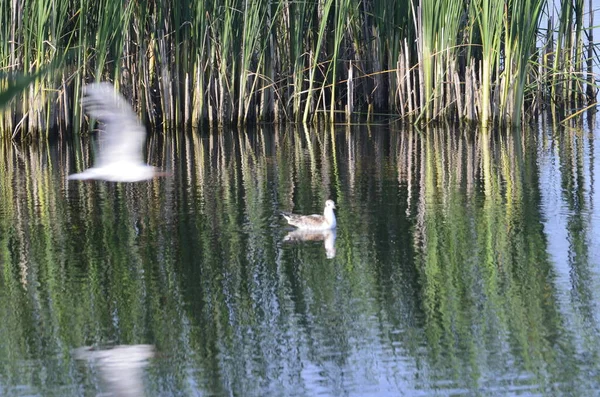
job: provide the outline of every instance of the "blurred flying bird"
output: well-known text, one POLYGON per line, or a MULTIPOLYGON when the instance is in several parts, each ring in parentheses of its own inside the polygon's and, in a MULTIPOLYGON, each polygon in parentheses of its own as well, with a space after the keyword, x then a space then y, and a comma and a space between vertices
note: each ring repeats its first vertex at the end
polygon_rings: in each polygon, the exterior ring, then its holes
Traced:
POLYGON ((68 179, 81 180, 103 180, 117 182, 136 182, 150 179, 156 176, 167 175, 144 162, 143 149, 146 137, 146 130, 124 97, 117 93, 112 85, 104 82, 91 84, 85 87, 82 102, 84 108, 89 115, 103 123, 105 129, 101 133, 99 153, 96 158, 94 166, 80 173, 70 175, 68 179))

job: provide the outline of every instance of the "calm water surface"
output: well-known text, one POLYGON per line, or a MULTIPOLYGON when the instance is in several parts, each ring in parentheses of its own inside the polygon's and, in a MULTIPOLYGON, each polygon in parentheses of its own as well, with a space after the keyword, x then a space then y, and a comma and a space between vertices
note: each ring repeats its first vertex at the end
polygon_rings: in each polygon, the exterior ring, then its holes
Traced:
POLYGON ((1 143, 0 153, 0 396, 272 396, 591 395, 600 390, 600 251, 600 187, 595 173, 600 170, 596 124, 592 127, 570 128, 546 126, 520 132, 471 133, 460 130, 436 129, 417 131, 391 127, 342 127, 307 131, 301 127, 213 133, 195 131, 175 137, 148 139, 149 162, 171 172, 170 177, 134 184, 69 181, 65 177, 88 166, 93 159, 94 147, 86 138, 74 145, 56 144, 35 146, 1 143), (278 212, 319 213, 328 197, 337 203, 338 228, 335 234, 293 235, 278 212))

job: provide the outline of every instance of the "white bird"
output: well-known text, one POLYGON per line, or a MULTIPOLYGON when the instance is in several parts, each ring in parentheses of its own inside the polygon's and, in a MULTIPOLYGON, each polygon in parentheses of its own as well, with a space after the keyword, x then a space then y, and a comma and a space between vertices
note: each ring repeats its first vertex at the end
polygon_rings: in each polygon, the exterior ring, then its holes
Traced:
POLYGON ((96 159, 94 166, 80 173, 70 175, 68 179, 81 180, 102 180, 118 182, 136 182, 150 179, 156 176, 165 175, 154 167, 146 164, 143 158, 143 148, 146 137, 146 131, 129 104, 109 83, 95 83, 85 87, 82 103, 87 113, 104 124, 104 131, 101 136, 99 153, 96 159))
POLYGON ((324 215, 319 215, 315 214, 311 215, 299 215, 281 212, 282 214, 289 224, 303 230, 313 230, 317 231, 334 229, 336 226, 336 219, 334 211, 335 207, 334 201, 329 199, 325 203, 324 215))

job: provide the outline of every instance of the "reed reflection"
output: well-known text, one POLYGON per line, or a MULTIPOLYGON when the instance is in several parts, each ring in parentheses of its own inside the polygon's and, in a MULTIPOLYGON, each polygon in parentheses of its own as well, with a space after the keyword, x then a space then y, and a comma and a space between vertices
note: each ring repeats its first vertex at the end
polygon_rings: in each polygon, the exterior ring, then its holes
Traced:
POLYGON ((535 138, 515 133, 436 129, 422 131, 375 127, 307 128, 293 126, 279 130, 187 132, 163 145, 163 138, 155 135, 148 141, 152 163, 173 171, 173 177, 136 184, 105 183, 66 184, 71 167, 86 168, 91 150, 86 139, 78 146, 19 147, 3 144, 0 159, 2 205, 0 209, 0 318, 0 354, 8 364, 0 366, 0 381, 4 390, 53 391, 57 395, 76 395, 81 388, 92 395, 101 382, 65 351, 82 346, 150 344, 162 353, 145 371, 148 395, 210 394, 303 395, 379 394, 381 390, 406 393, 505 392, 560 390, 575 385, 581 395, 596 382, 583 374, 598 371, 596 325, 592 310, 596 288, 590 271, 595 248, 581 247, 597 227, 594 216, 576 215, 577 210, 593 211, 592 179, 583 167, 593 154, 592 147, 560 143, 560 162, 554 150, 546 150, 540 163, 535 138), (565 241, 584 257, 561 262, 575 290, 556 281, 556 267, 548 256, 548 217, 568 207, 565 241), (336 230, 317 233, 288 232, 278 210, 292 208, 303 215, 315 212, 329 197, 339 205, 336 230), (555 204, 548 204, 548 190, 539 176, 561 173, 555 204), (41 379, 34 374, 53 374, 41 379))

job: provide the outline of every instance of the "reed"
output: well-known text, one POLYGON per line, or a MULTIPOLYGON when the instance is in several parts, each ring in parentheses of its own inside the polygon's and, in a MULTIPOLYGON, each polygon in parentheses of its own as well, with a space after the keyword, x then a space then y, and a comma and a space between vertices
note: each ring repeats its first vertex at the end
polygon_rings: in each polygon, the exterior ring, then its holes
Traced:
POLYGON ((418 35, 418 43, 419 65, 421 81, 421 116, 428 120, 434 119, 442 112, 441 108, 449 105, 452 101, 452 95, 447 90, 450 86, 452 66, 456 64, 457 39, 461 25, 461 17, 465 11, 463 2, 455 1, 442 2, 431 0, 423 0, 415 12, 418 15, 416 19, 416 31, 423 33, 418 35))
POLYGON ((479 82, 481 93, 481 100, 479 104, 480 114, 480 119, 482 124, 486 124, 491 120, 492 94, 495 88, 494 81, 494 71, 500 60, 500 49, 502 33, 502 27, 504 12, 504 3, 491 0, 480 0, 471 3, 470 13, 472 18, 476 20, 477 26, 481 40, 481 59, 475 59, 480 64, 481 72, 481 79, 479 82))
POLYGON ((528 98, 569 109, 578 107, 586 97, 589 105, 595 101, 596 82, 593 73, 598 64, 586 35, 584 0, 561 2, 555 13, 546 0, 470 1, 402 0, 392 4, 383 0, 310 0, 305 2, 236 0, 195 2, 116 2, 112 0, 69 2, 62 0, 0 0, 1 43, 0 48, 0 89, 6 90, 14 75, 31 75, 54 61, 60 66, 39 77, 0 113, 0 126, 3 136, 43 136, 53 129, 77 129, 84 124, 79 102, 83 84, 95 80, 110 80, 125 93, 151 126, 169 128, 183 124, 251 124, 258 121, 289 120, 312 121, 317 114, 330 121, 369 118, 375 114, 398 115, 408 120, 426 123, 438 120, 462 120, 516 124, 539 108, 528 98))
POLYGON ((502 121, 511 120, 515 122, 520 121, 525 97, 525 87, 528 70, 531 66, 529 62, 525 62, 521 60, 529 60, 535 51, 535 46, 537 31, 542 13, 543 1, 539 0, 520 0, 513 3, 504 19, 504 70, 500 78, 500 89, 498 105, 499 115, 502 121))
POLYGON ((582 23, 583 11, 583 0, 576 0, 571 2, 560 2, 560 7, 556 43, 556 47, 554 59, 553 70, 567 72, 565 73, 555 73, 552 83, 552 97, 556 99, 561 99, 568 103, 573 99, 576 93, 571 90, 577 86, 577 80, 576 75, 581 69, 581 35, 583 27, 582 23))

